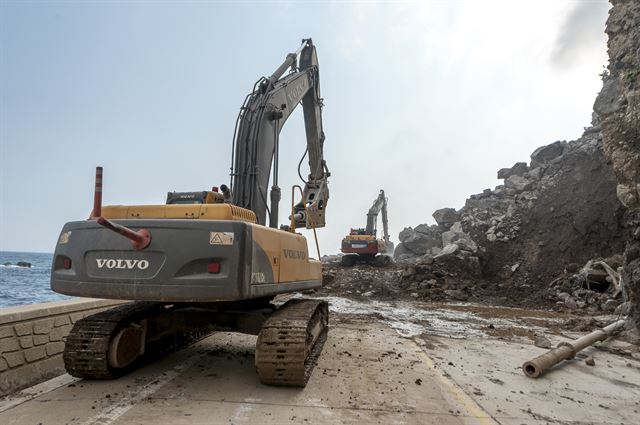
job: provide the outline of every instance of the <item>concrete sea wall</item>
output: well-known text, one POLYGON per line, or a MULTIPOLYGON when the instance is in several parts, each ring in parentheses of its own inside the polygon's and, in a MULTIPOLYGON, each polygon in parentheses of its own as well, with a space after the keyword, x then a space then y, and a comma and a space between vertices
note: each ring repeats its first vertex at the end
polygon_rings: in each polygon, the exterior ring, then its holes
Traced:
POLYGON ((64 339, 76 321, 88 315, 122 303, 117 300, 80 299, 6 308, 0 309, 0 397, 64 373, 62 354, 64 347, 64 339))

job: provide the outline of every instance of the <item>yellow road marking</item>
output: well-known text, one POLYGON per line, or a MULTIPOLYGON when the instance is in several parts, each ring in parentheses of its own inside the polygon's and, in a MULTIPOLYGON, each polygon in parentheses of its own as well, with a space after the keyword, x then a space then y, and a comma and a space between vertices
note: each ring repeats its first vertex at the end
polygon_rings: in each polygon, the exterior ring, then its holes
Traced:
POLYGON ((448 396, 460 407, 465 410, 469 417, 473 419, 475 423, 482 425, 494 425, 499 424, 468 395, 457 385, 451 380, 444 376, 436 366, 434 362, 421 348, 416 342, 412 340, 418 349, 417 354, 418 356, 438 380, 448 396))

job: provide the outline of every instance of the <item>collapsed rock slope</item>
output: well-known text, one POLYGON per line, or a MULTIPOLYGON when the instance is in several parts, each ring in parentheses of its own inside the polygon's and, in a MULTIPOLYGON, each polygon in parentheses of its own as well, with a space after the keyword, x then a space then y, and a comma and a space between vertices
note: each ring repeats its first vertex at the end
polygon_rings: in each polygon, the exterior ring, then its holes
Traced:
POLYGON ((434 212, 435 225, 422 224, 402 231, 399 236, 401 243, 396 250, 395 259, 400 262, 420 262, 430 257, 437 261, 452 255, 468 264, 472 276, 492 281, 513 281, 545 290, 550 282, 574 264, 581 266, 594 257, 608 257, 622 251, 621 205, 617 201, 615 176, 604 155, 601 134, 598 127, 589 127, 582 137, 572 142, 558 141, 535 150, 531 155, 529 163, 520 162, 498 171, 498 178, 504 179, 504 184, 469 197, 461 209, 445 208, 434 212))

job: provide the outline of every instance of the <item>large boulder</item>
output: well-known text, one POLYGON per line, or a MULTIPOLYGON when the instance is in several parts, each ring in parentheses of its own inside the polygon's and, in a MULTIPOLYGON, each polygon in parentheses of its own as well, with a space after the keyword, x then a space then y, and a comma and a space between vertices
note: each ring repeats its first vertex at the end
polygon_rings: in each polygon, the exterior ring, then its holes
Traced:
POLYGON ((401 241, 395 248, 393 255, 394 259, 397 259, 402 256, 408 255, 413 256, 413 253, 405 247, 403 243, 401 241))
POLYGON ((452 255, 459 251, 459 245, 452 243, 445 245, 444 247, 441 251, 441 252, 436 255, 435 258, 441 258, 443 257, 452 255))
POLYGON ((537 167, 530 170, 526 173, 525 173, 524 177, 531 179, 535 181, 539 180, 542 176, 543 171, 541 167, 537 167))
POLYGON ((435 211, 432 215, 435 220, 437 224, 447 229, 460 220, 460 216, 454 208, 443 208, 435 211))
POLYGON ((603 86, 594 103, 594 111, 598 121, 600 115, 606 116, 607 115, 619 111, 621 107, 618 81, 613 78, 608 78, 604 81, 603 86))
POLYGON ((533 186, 532 181, 524 177, 522 177, 517 175, 513 175, 505 180, 505 186, 510 189, 514 190, 518 192, 522 192, 528 190, 533 186))
POLYGON ((453 225, 449 231, 442 233, 442 243, 445 248, 450 245, 457 245, 460 249, 468 251, 475 253, 478 251, 478 247, 471 237, 462 230, 462 226, 460 222, 458 222, 453 225))
POLYGON ((499 170, 497 174, 498 179, 504 179, 508 178, 513 175, 522 176, 529 170, 527 163, 523 162, 519 162, 515 164, 510 168, 504 168, 499 170))
POLYGON ((564 153, 565 147, 567 143, 561 141, 557 141, 548 145, 537 148, 531 155, 531 167, 534 168, 543 164, 547 163, 552 160, 560 156, 564 153))
POLYGON ((439 232, 431 226, 425 225, 424 224, 418 226, 414 229, 410 227, 404 229, 399 233, 399 238, 402 243, 403 248, 418 256, 425 255, 432 247, 441 247, 441 237, 439 232))
POLYGON ((433 257, 433 261, 435 265, 444 268, 450 274, 459 279, 477 278, 481 276, 482 273, 478 257, 475 256, 466 252, 464 247, 460 246, 457 242, 446 245, 439 254, 433 257))

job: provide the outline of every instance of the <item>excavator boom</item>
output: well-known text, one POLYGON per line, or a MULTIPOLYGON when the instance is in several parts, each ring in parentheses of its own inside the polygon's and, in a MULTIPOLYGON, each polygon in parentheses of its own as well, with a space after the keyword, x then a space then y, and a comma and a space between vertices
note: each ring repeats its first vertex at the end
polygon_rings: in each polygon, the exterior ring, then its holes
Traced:
POLYGON ((385 196, 384 190, 381 190, 378 197, 372 206, 369 210, 367 214, 367 221, 366 232, 371 235, 376 236, 377 230, 377 218, 379 213, 382 212, 383 234, 383 239, 388 242, 389 240, 388 226, 387 207, 387 199, 385 196))
POLYGON ((263 77, 255 83, 253 91, 247 96, 238 116, 234 138, 231 179, 232 203, 255 212, 259 224, 266 225, 268 210, 270 227, 278 228, 278 207, 281 196, 278 184, 279 160, 279 136, 281 129, 298 104, 302 103, 307 141, 306 148, 310 170, 303 192, 304 199, 296 206, 296 226, 310 228, 323 227, 325 223, 324 213, 329 197, 327 182, 329 174, 323 155, 324 133, 322 125, 322 99, 320 95, 319 69, 316 51, 311 39, 305 39, 298 52, 289 54, 284 61, 269 78, 263 77), (269 183, 272 179, 272 186, 269 194, 269 183), (288 75, 283 76, 287 70, 291 70, 288 75))

